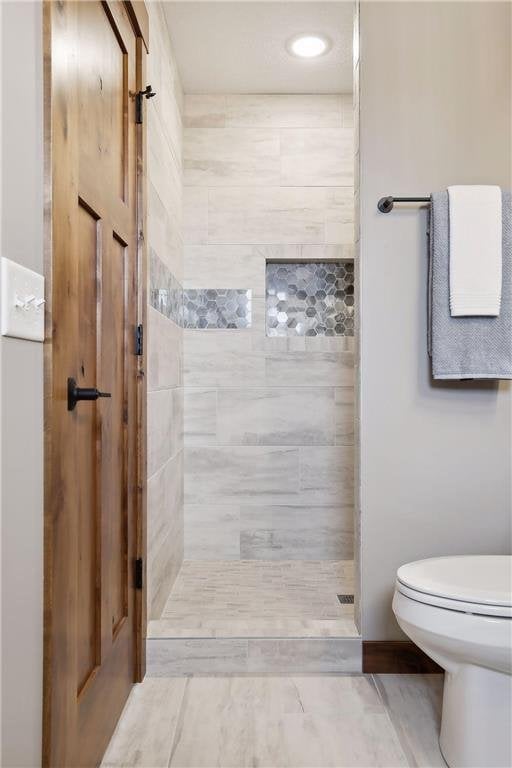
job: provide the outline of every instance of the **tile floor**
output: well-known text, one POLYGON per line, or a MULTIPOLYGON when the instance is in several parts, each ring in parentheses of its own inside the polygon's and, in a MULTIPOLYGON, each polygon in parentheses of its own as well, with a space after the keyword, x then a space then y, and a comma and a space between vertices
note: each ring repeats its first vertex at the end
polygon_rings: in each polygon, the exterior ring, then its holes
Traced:
POLYGON ((149 622, 148 634, 149 638, 168 637, 182 638, 233 637, 245 638, 252 637, 356 637, 358 633, 354 623, 353 604, 341 605, 336 595, 353 593, 353 561, 258 561, 185 561, 181 569, 160 620, 149 622))
POLYGON ((134 688, 103 760, 103 768, 221 767, 296 768, 397 768, 404 766, 435 768, 445 766, 438 745, 442 690, 442 675, 325 675, 317 676, 203 677, 148 678, 134 688))

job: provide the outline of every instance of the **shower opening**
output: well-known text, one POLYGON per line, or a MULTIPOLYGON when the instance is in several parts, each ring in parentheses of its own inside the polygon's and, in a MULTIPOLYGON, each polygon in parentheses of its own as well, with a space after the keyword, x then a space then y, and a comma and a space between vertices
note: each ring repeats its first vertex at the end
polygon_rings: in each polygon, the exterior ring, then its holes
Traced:
POLYGON ((173 78, 173 100, 181 118, 169 130, 152 101, 149 105, 149 134, 174 146, 174 168, 162 168, 156 156, 149 165, 150 321, 148 524, 148 674, 266 671, 357 671, 360 667, 360 637, 357 625, 357 574, 354 570, 355 369, 357 300, 354 219, 356 148, 353 50, 354 6, 351 2, 262 3, 258 2, 166 2, 163 7, 175 58, 164 72, 149 73, 155 90, 158 78, 173 78), (329 51, 315 61, 291 56, 286 41, 307 29, 328 31, 329 51), (173 192, 170 206, 162 199, 173 192))

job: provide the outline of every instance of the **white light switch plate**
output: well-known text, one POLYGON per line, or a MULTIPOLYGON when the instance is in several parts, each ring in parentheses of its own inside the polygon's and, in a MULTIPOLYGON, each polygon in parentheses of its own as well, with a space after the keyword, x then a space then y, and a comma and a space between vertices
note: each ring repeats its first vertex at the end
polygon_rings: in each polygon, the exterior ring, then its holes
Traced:
POLYGON ((37 273, 6 258, 1 258, 1 335, 36 341, 44 341, 44 277, 37 273))

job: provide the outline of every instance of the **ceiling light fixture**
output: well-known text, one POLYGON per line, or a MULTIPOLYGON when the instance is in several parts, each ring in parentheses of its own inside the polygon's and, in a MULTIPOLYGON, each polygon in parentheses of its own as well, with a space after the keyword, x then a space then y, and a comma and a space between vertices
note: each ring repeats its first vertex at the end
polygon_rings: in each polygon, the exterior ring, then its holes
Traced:
POLYGON ((287 44, 287 48, 288 52, 297 57, 304 58, 313 58, 321 56, 328 52, 331 46, 331 42, 325 35, 313 34, 307 35, 303 34, 297 35, 290 39, 287 44))

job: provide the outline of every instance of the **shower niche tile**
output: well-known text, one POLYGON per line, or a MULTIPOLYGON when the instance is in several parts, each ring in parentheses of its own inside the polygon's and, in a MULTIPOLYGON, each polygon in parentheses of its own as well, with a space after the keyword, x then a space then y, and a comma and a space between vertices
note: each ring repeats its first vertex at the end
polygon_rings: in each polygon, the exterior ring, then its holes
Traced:
POLYGON ((266 335, 271 337, 290 336, 354 336, 354 265, 352 261, 310 262, 270 262, 266 262, 266 335))

